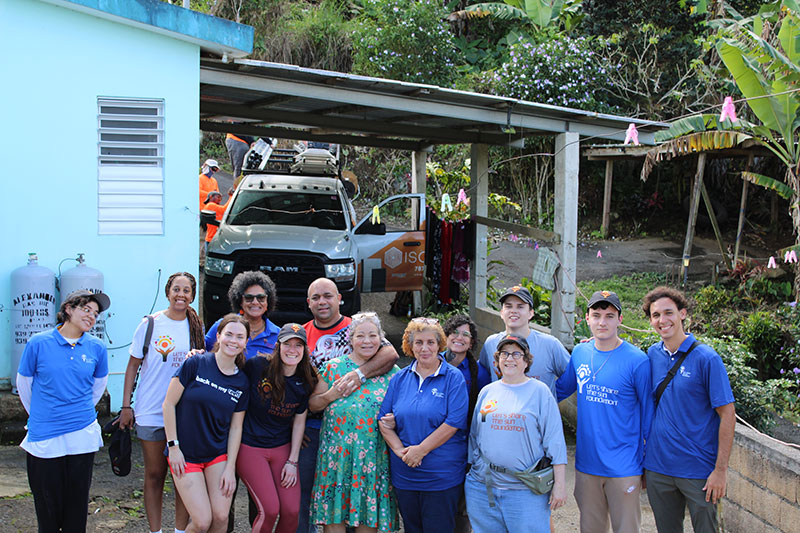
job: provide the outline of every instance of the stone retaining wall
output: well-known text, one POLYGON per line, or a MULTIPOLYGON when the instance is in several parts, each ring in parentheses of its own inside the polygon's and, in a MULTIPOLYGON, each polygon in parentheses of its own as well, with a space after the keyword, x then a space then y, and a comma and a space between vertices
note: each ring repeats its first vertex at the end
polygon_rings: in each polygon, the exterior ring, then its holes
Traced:
POLYGON ((727 497, 723 502, 723 523, 725 531, 732 533, 800 532, 800 450, 777 443, 746 427, 737 425, 733 448, 729 464, 727 497))

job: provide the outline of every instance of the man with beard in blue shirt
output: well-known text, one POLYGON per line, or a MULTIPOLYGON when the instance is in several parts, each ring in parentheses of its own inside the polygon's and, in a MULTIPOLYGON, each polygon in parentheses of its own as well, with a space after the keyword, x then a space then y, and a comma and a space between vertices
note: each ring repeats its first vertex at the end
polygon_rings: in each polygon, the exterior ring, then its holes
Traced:
POLYGON ((615 533, 639 533, 641 514, 639 495, 642 487, 644 446, 651 423, 653 410, 649 361, 643 352, 618 336, 618 329, 622 321, 620 300, 614 292, 597 290, 590 299, 586 319, 593 336, 591 340, 574 348, 568 367, 556 383, 557 398, 560 402, 577 390, 577 413, 575 498, 580 509, 580 533, 606 533, 610 525, 615 533))

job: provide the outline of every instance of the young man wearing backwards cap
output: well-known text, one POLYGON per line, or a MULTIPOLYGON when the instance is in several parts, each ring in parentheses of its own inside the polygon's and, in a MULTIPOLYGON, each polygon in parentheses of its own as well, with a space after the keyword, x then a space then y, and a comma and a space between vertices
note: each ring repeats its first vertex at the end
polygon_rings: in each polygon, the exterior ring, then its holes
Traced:
POLYGON ((528 377, 535 377, 549 387, 555 397, 555 381, 566 370, 569 360, 569 354, 562 344, 554 337, 548 334, 531 329, 529 324, 534 315, 533 299, 529 291, 525 288, 518 285, 508 289, 500 298, 501 307, 500 314, 505 326, 505 331, 490 335, 485 341, 481 350, 479 362, 490 373, 493 382, 499 380, 499 374, 494 365, 494 357, 499 341, 508 334, 518 336, 526 339, 533 357, 533 362, 527 373, 528 377))
POLYGON ((567 369, 556 383, 557 399, 561 401, 577 391, 576 473, 574 494, 580 511, 580 533, 606 533, 610 525, 615 533, 639 533, 641 518, 639 495, 642 488, 644 449, 653 415, 650 367, 648 358, 642 351, 619 337, 618 329, 622 322, 620 299, 614 292, 597 290, 590 298, 586 318, 593 336, 591 340, 575 347, 567 369))

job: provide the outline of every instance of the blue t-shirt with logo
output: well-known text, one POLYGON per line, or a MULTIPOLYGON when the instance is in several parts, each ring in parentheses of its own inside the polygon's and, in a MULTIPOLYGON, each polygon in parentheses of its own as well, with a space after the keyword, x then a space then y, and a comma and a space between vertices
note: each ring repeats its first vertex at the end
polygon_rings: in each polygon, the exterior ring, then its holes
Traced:
POLYGON ((246 361, 244 371, 250 383, 249 403, 244 422, 242 438, 242 443, 250 446, 262 448, 274 448, 290 443, 294 416, 306 411, 310 394, 306 389, 303 380, 298 375, 284 377, 284 394, 283 403, 273 405, 271 393, 271 385, 263 374, 272 363, 267 357, 254 357, 246 361))
POLYGON ((559 402, 577 391, 577 420, 575 469, 586 474, 605 477, 625 477, 643 474, 644 443, 647 439, 653 414, 650 367, 647 356, 639 349, 625 341, 612 351, 599 351, 593 340, 574 347, 568 367, 556 383, 557 398, 559 402))
POLYGON ((106 347, 100 340, 86 332, 72 346, 56 328, 33 335, 28 341, 21 357, 18 373, 26 377, 32 377, 31 408, 28 421, 28 439, 32 442, 42 441, 85 428, 96 420, 97 416, 92 399, 92 389, 95 378, 102 378, 108 375, 108 360, 106 347))
POLYGON ((233 413, 246 410, 248 403, 248 379, 242 371, 230 376, 223 374, 218 368, 214 353, 206 353, 186 359, 176 375, 185 389, 176 407, 176 419, 179 444, 186 462, 199 463, 208 462, 227 452, 228 435, 233 413))
MULTIPOLYGON (((676 374, 663 393, 655 413, 646 451, 645 468, 669 476, 692 479, 706 479, 714 469, 718 450, 718 434, 720 419, 715 409, 735 401, 725 367, 719 355, 707 344, 699 344, 687 356, 676 374)), ((652 372, 652 388, 653 394, 682 353, 686 352, 696 339, 689 334, 674 355, 666 350, 662 341, 650 347, 648 351, 652 372)))
POLYGON ((447 363, 440 357, 441 363, 437 371, 420 382, 420 376, 416 372, 416 362, 400 371, 392 378, 377 418, 390 412, 394 414, 396 423, 395 431, 404 446, 418 445, 444 423, 459 430, 443 444, 426 455, 418 467, 412 469, 393 453, 390 453, 392 484, 399 489, 425 491, 439 491, 451 488, 464 482, 466 472, 468 397, 463 376, 459 370, 447 363))

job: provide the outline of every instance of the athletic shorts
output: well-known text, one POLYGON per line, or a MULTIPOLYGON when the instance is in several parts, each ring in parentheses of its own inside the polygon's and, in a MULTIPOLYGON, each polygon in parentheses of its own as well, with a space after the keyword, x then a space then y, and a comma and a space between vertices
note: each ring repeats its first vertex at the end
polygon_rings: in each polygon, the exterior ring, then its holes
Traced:
POLYGON ((136 431, 136 435, 139 440, 146 441, 165 441, 166 439, 165 431, 163 427, 155 426, 144 426, 137 424, 135 425, 136 431))
MULTIPOLYGON (((227 454, 223 454, 207 462, 199 463, 185 462, 184 473, 202 472, 208 467, 219 463, 227 461, 227 454)), ((170 470, 173 475, 172 468, 170 464, 170 470)), ((168 461, 169 464, 169 458, 168 461)))

